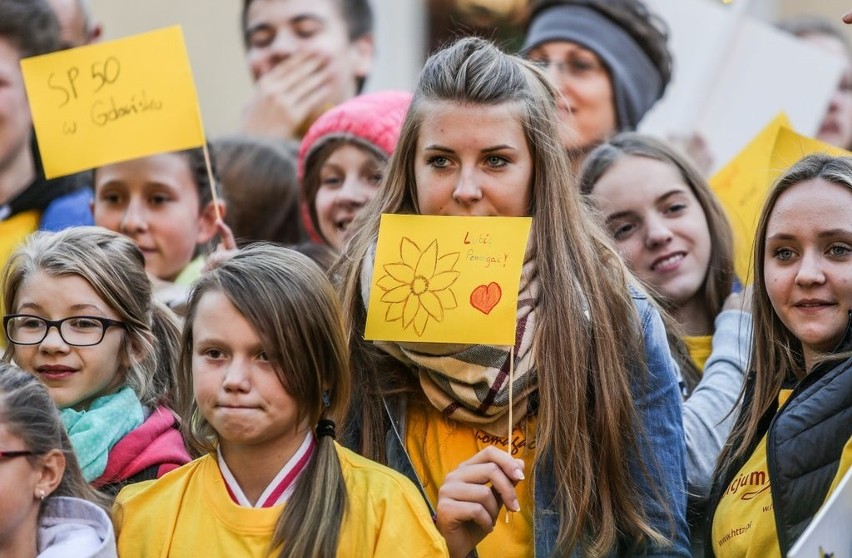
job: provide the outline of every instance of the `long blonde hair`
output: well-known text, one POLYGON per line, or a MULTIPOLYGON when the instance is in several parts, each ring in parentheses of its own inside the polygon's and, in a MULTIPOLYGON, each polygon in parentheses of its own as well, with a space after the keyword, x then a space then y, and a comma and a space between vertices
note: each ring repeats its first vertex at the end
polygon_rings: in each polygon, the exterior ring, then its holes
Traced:
MULTIPOLYGON (((200 299, 208 292, 223 293, 255 329, 282 385, 297 404, 297 423, 305 420, 314 427, 323 418, 338 419, 345 414, 350 392, 348 353, 337 296, 325 275, 309 258, 291 250, 260 243, 242 250, 197 281, 190 295, 182 340, 180 371, 182 382, 191 385, 194 323, 200 299)), ((330 436, 318 436, 316 454, 300 477, 293 493, 276 525, 271 548, 283 544, 280 558, 336 557, 341 524, 346 507, 346 492, 336 448, 330 436)), ((195 450, 210 452, 215 450, 217 435, 193 401, 191 405, 191 419, 184 431, 195 450)))
POLYGON ((533 163, 533 171, 529 212, 533 217, 531 255, 536 260, 540 291, 536 309, 539 326, 533 343, 539 380, 538 439, 536 462, 549 458, 556 483, 555 507, 560 519, 556 553, 566 555, 579 545, 588 556, 602 556, 625 540, 642 544, 664 540, 649 524, 636 481, 624 454, 638 451, 642 435, 630 388, 637 371, 645 371, 641 326, 627 286, 629 275, 607 237, 583 207, 557 132, 556 92, 543 74, 526 61, 505 54, 486 41, 469 37, 432 56, 424 67, 394 155, 379 193, 363 212, 357 230, 331 274, 339 280, 352 356, 356 411, 351 417, 351 434, 360 434, 360 451, 369 458, 387 463, 385 435, 389 427, 381 400, 384 395, 406 392, 415 402, 424 398, 411 372, 364 340, 365 311, 359 283, 362 267, 376 241, 381 213, 418 213, 414 165, 419 132, 430 102, 445 101, 484 107, 516 102, 533 163), (582 318, 587 308, 591 319, 582 318))

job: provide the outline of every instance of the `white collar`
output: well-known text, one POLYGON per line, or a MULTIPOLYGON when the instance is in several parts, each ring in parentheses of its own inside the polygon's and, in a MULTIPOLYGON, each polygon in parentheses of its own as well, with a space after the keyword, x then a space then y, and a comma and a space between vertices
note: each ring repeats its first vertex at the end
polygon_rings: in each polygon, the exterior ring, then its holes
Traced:
POLYGON ((217 448, 217 461, 231 499, 240 506, 258 508, 275 506, 285 503, 295 490, 295 483, 311 459, 316 444, 313 433, 309 430, 303 442, 299 448, 267 486, 255 503, 250 502, 246 496, 224 460, 219 448, 217 448))

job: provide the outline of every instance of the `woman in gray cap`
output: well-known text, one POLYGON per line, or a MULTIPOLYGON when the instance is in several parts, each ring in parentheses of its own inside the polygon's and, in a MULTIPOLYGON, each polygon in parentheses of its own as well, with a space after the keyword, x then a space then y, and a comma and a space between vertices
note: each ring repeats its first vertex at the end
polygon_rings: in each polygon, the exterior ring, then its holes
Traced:
POLYGON ((620 131, 634 130, 643 116, 663 94, 671 76, 672 58, 667 46, 667 30, 663 22, 655 16, 638 0, 533 0, 522 53, 531 60, 539 63, 562 95, 559 106, 563 124, 561 133, 563 146, 581 158, 597 144, 620 131))

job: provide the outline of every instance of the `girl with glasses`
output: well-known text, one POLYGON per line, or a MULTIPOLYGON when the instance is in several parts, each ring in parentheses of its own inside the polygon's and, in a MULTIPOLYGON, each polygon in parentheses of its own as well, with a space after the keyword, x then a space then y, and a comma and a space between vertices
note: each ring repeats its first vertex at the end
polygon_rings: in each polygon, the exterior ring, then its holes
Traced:
POLYGON ((618 132, 635 130, 641 119, 663 94, 671 77, 672 59, 667 44, 667 30, 664 23, 639 0, 533 0, 521 54, 541 66, 559 93, 557 101, 562 146, 580 159, 598 144, 618 132))
POLYGON ((0 494, 0 556, 54 558, 70 556, 85 558, 115 558, 116 552, 112 524, 103 506, 105 498, 92 489, 83 478, 69 441, 49 393, 33 376, 10 364, 2 363, 0 367, 0 494))
POLYGON ((156 478, 190 460, 177 424, 175 410, 181 411, 183 395, 177 388, 173 375, 179 336, 178 327, 170 310, 152 300, 152 286, 145 272, 145 259, 132 240, 101 228, 85 227, 35 235, 12 255, 3 275, 4 325, 7 347, 4 357, 42 380, 59 408, 87 482, 112 495, 124 484, 156 478))

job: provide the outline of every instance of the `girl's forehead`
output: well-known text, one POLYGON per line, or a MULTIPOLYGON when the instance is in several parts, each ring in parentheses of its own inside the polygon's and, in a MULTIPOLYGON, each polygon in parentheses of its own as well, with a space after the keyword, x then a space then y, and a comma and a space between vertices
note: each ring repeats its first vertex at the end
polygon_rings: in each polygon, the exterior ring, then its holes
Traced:
POLYGON ((171 152, 105 165, 95 170, 95 186, 99 187, 109 183, 115 183, 127 185, 163 184, 178 188, 182 187, 197 194, 198 188, 189 159, 184 153, 171 152))

